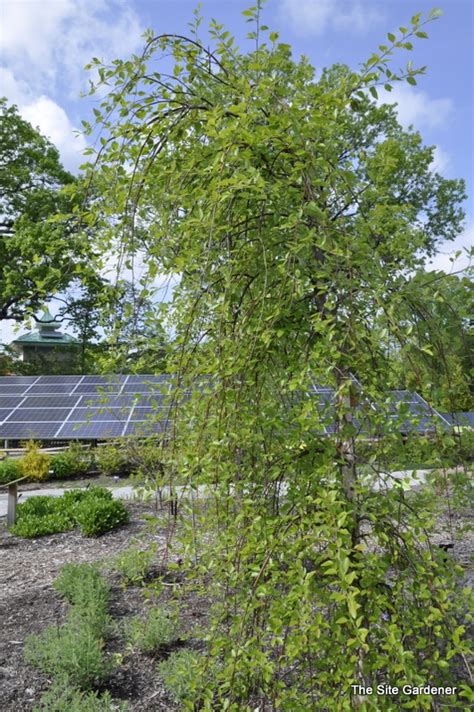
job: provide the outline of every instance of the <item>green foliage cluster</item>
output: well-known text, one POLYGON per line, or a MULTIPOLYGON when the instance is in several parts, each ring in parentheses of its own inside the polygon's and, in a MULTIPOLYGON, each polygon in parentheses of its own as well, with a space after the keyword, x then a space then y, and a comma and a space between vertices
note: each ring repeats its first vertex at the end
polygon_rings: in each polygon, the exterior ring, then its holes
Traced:
POLYGON ((86 226, 71 214, 63 216, 73 210, 74 203, 83 204, 84 191, 80 181, 63 168, 58 151, 51 142, 20 116, 16 106, 8 104, 5 98, 0 97, 0 213, 11 225, 11 234, 0 235, 0 320, 11 318, 20 321, 38 311, 53 294, 64 291, 71 285, 78 287, 86 281, 90 284, 100 285, 101 281, 97 276, 93 247, 86 226))
POLYGON ((142 585, 152 568, 156 553, 157 545, 150 545, 145 550, 137 546, 130 546, 119 554, 113 561, 113 569, 119 573, 125 586, 130 585, 142 585))
POLYGON ((99 693, 92 691, 83 691, 71 685, 67 678, 61 679, 54 682, 48 690, 42 697, 39 705, 33 708, 33 712, 126 712, 129 706, 125 703, 118 703, 114 701, 108 691, 99 696, 99 693))
POLYGON ((67 565, 64 573, 59 576, 57 588, 71 604, 65 623, 61 627, 50 626, 37 636, 30 636, 25 643, 25 657, 28 662, 47 674, 62 679, 66 679, 71 686, 86 690, 104 681, 113 669, 114 660, 106 659, 103 652, 104 639, 110 620, 107 612, 108 588, 96 568, 88 564, 67 565))
MULTIPOLYGON (((123 255, 135 255, 137 234, 147 252, 149 275, 181 275, 165 311, 176 337, 167 370, 175 375, 167 464, 168 471, 207 489, 205 508, 188 501, 187 521, 177 528, 186 565, 205 581, 212 606, 203 661, 170 656, 160 670, 187 708, 236 712, 267 708, 283 710, 391 710, 394 702, 387 696, 362 699, 351 686, 400 679, 415 685, 429 680, 458 686, 459 693, 449 704, 468 704, 469 648, 464 622, 470 598, 459 584, 462 571, 430 545, 431 514, 418 499, 404 496, 403 487, 378 488, 388 445, 396 462, 402 448, 400 432, 412 418, 405 407, 390 410, 390 391, 401 384, 400 358, 409 359, 418 391, 430 391, 431 368, 416 369, 417 356, 436 352, 436 319, 424 315, 431 282, 414 277, 442 240, 454 240, 463 228, 464 182, 443 177, 433 170, 434 147, 425 146, 418 132, 400 126, 394 106, 377 103, 377 87, 406 81, 413 86, 425 68, 393 69, 394 56, 426 38, 425 25, 440 14, 433 11, 425 22, 418 13, 394 33, 356 70, 338 64, 318 72, 261 24, 261 0, 243 14, 252 25, 253 50, 243 53, 223 27, 212 21, 205 43, 200 41, 198 14, 188 37, 173 35, 150 36, 142 55, 106 66, 94 61, 102 94, 95 118, 106 136, 88 175, 99 199, 85 218, 102 230, 104 250, 119 240, 123 255), (383 447, 364 461, 366 438, 376 439, 383 447), (160 60, 171 55, 175 61, 173 73, 161 73, 160 60), (314 393, 315 382, 331 388, 333 396, 314 393)), ((414 700, 401 695, 395 704, 429 710, 438 702, 424 696, 414 700)), ((440 456, 440 444, 433 438, 431 459, 440 456)))
POLYGON ((40 444, 31 440, 26 443, 26 454, 18 460, 18 468, 21 476, 33 481, 41 481, 47 478, 50 469, 51 461, 51 457, 46 453, 40 452, 40 444))
POLYGON ((75 477, 87 474, 94 466, 93 454, 89 451, 81 447, 79 443, 71 443, 66 450, 58 454, 52 456, 51 463, 51 479, 66 479, 70 477, 75 477))
POLYGON ((112 530, 129 521, 129 514, 123 503, 119 500, 108 500, 101 498, 94 498, 81 502, 77 508, 75 514, 76 521, 85 536, 97 536, 108 531, 112 530))
POLYGON ((173 651, 166 659, 159 663, 158 670, 167 690, 177 702, 182 702, 189 699, 197 673, 197 669, 196 665, 199 659, 199 655, 194 651, 186 648, 177 651, 173 651))
POLYGON ((17 512, 17 522, 9 529, 14 535, 30 538, 67 531, 79 526, 84 536, 96 536, 115 528, 128 521, 128 512, 122 502, 112 500, 112 495, 110 491, 99 487, 94 487, 83 490, 69 490, 60 497, 36 496, 28 498, 25 502, 18 505, 17 512))
POLYGON ((130 470, 130 460, 128 455, 126 449, 117 445, 108 445, 97 448, 95 455, 95 459, 98 469, 105 475, 110 476, 128 474, 130 470))
POLYGON ((10 458, 6 458, 0 461, 0 484, 6 484, 20 478, 20 473, 18 465, 18 460, 10 458))
POLYGON ((125 636, 129 644, 132 648, 147 653, 153 653, 173 643, 177 642, 180 638, 180 629, 177 621, 176 616, 171 615, 169 611, 161 607, 155 607, 148 610, 144 618, 136 617, 127 622, 125 636))

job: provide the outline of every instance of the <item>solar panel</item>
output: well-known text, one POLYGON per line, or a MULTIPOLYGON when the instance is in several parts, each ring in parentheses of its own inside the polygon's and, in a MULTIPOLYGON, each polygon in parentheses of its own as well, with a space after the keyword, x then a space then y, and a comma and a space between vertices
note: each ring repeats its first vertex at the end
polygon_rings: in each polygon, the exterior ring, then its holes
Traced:
POLYGON ((98 439, 121 436, 125 426, 123 422, 109 421, 91 421, 87 423, 66 422, 57 436, 63 439, 70 438, 93 439, 98 439))
POLYGON ((0 382, 4 385, 29 385, 33 383, 37 380, 38 376, 10 376, 8 377, 4 377, 0 378, 0 382))
POLYGON ((90 408, 76 408, 71 413, 68 419, 68 422, 81 422, 86 423, 92 420, 120 422, 125 423, 129 417, 130 413, 130 408, 106 408, 102 409, 90 408))
MULTIPOLYGON (((110 376, 98 375, 76 376, 29 376, 0 377, 0 437, 18 439, 33 437, 45 439, 66 439, 70 438, 95 439, 125 435, 142 435, 160 432, 170 425, 170 420, 175 410, 188 401, 194 393, 202 393, 212 387, 212 379, 208 377, 197 379, 193 390, 180 384, 179 380, 168 374, 154 375, 125 375, 115 374, 110 376)), ((447 428, 449 424, 417 394, 406 390, 397 390, 392 392, 383 409, 361 396, 352 422, 358 433, 368 433, 371 426, 370 416, 377 412, 383 417, 385 410, 396 428, 403 432, 416 430, 422 432, 433 430, 435 424, 444 423, 447 428)), ((316 411, 308 416, 319 414, 321 431, 328 433, 335 432, 337 425, 334 421, 334 389, 314 382, 306 394, 313 398, 316 411)), ((288 398, 287 408, 298 407, 305 394, 296 390, 288 398)), ((361 390, 360 383, 353 377, 353 383, 361 390)))
POLYGON ((119 396, 121 395, 99 396, 90 397, 92 396, 82 395, 79 406, 84 407, 100 407, 98 408, 130 407, 135 404, 135 398, 131 395, 119 396))
POLYGON ((13 385, 0 385, 0 395, 6 395, 4 396, 20 394, 24 392, 26 386, 18 384, 13 385))
POLYGON ((145 437, 159 433, 165 432, 170 426, 169 421, 160 421, 156 422, 144 421, 137 421, 131 422, 126 426, 124 436, 132 436, 145 437))
POLYGON ((37 395, 70 394, 72 389, 70 384, 36 384, 31 386, 28 390, 28 395, 37 395))
POLYGON ((15 422, 11 422, 5 423, 0 426, 0 437, 7 439, 29 439, 36 438, 52 440, 55 439, 55 435, 61 423, 52 423, 48 422, 34 423, 33 422, 29 423, 15 422))
MULTIPOLYGON (((59 395, 48 396, 45 395, 41 396, 26 396, 20 408, 26 407, 27 408, 49 408, 53 407, 64 408, 73 408, 79 401, 79 396, 67 396, 59 395)), ((18 403, 18 399, 16 399, 16 403, 18 403)))
POLYGON ((60 385, 67 384, 72 384, 76 383, 82 379, 82 376, 74 375, 52 375, 50 376, 42 376, 38 377, 38 383, 45 384, 56 384, 60 385))
POLYGON ((7 420, 7 422, 13 421, 26 422, 59 421, 61 423, 66 419, 71 409, 57 408, 19 408, 13 411, 10 411, 11 414, 7 420))
POLYGON ((15 407, 18 403, 19 401, 18 397, 14 396, 7 397, 3 396, 0 396, 0 408, 6 408, 10 409, 15 407))

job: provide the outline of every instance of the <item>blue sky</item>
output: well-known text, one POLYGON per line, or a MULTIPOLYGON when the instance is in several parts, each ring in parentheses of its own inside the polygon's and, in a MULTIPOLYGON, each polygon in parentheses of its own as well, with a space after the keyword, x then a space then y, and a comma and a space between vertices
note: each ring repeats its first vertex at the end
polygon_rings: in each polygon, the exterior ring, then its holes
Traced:
MULTIPOLYGON (((448 244, 435 260, 434 266, 450 271, 452 267, 446 252, 474 243, 474 203, 472 198, 474 186, 474 0, 357 0, 268 0, 264 12, 264 22, 280 33, 280 40, 292 44, 295 55, 306 54, 317 69, 341 61, 355 68, 385 41, 386 33, 408 23, 415 12, 427 13, 433 7, 440 7, 445 14, 427 27, 430 40, 418 40, 412 53, 405 52, 397 58, 397 67, 412 59, 415 66, 428 65, 427 74, 419 79, 417 87, 397 86, 387 99, 398 102, 400 121, 407 126, 411 122, 429 145, 436 145, 436 168, 447 177, 464 177, 468 191, 466 230, 454 245, 448 244)), ((92 102, 79 96, 87 87, 88 74, 82 68, 94 56, 109 60, 139 51, 143 45, 142 32, 150 26, 156 32, 185 33, 197 2, 193 0, 0 0, 0 93, 19 106, 22 115, 43 131, 58 147, 65 165, 74 172, 82 161, 81 152, 87 143, 85 138, 73 134, 91 114, 92 102)), ((201 12, 206 20, 214 17, 235 34, 242 49, 250 45, 244 36, 248 29, 240 12, 252 4, 252 0, 202 0, 201 12)))

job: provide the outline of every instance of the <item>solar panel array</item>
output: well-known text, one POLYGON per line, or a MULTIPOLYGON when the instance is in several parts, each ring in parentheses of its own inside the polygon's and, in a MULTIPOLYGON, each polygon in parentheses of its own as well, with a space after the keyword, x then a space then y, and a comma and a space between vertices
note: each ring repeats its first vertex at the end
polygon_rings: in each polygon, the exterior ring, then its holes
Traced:
MULTIPOLYGON (((415 431, 423 433, 433 433, 437 427, 450 427, 448 420, 426 402, 419 394, 406 390, 391 390, 389 396, 388 407, 383 408, 366 398, 362 398, 354 407, 352 424, 357 434, 369 435, 377 433, 376 416, 381 416, 382 412, 387 413, 389 419, 401 433, 407 433, 415 431)), ((314 383, 310 389, 310 394, 317 398, 319 408, 326 413, 326 421, 323 427, 326 434, 336 433, 337 427, 335 420, 335 392, 333 388, 324 387, 314 383)), ((355 377, 351 378, 359 391, 363 390, 360 383, 355 377)))
MULTIPOLYGON (((145 436, 164 432, 171 425, 169 417, 172 377, 167 375, 114 375, 108 376, 86 375, 82 376, 22 376, 0 377, 0 439, 20 440, 32 438, 46 440, 96 440, 134 435, 145 436)), ((403 433, 415 429, 421 432, 432 432, 437 424, 449 427, 449 423, 416 393, 402 390, 390 392, 389 416, 403 433)), ((326 435, 336 431, 334 413, 335 389, 312 384, 308 395, 317 399, 319 409, 325 413, 323 430, 326 435)), ((363 400, 356 407, 353 423, 358 433, 371 433, 371 416, 379 411, 371 401, 363 400)), ((181 398, 187 399, 190 392, 181 394, 181 398)), ((361 385, 354 379, 359 390, 361 385)))
POLYGON ((98 376, 40 376, 36 377, 18 376, 0 378, 0 439, 22 439, 35 438, 48 440, 75 439, 99 439, 135 435, 148 435, 161 432, 169 425, 169 406, 165 403, 170 390, 171 380, 168 376, 138 376, 134 375, 98 376))

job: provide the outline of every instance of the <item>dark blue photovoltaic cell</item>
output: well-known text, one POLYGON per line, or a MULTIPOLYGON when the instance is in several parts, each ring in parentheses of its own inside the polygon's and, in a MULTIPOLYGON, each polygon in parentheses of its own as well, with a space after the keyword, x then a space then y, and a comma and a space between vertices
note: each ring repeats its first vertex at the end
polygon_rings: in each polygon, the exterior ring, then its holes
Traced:
POLYGON ((50 439, 55 439, 55 435, 61 424, 59 423, 30 423, 8 422, 0 426, 0 438, 25 439, 35 438, 50 439))
POLYGON ((128 379, 127 384, 139 383, 154 384, 159 384, 163 385, 168 386, 171 381, 171 376, 164 374, 162 375, 130 375, 128 379))
POLYGON ((132 383, 126 383, 123 387, 122 393, 142 393, 153 392, 157 390, 160 392, 162 388, 161 384, 132 383))
POLYGON ((134 408, 131 419, 133 421, 146 421, 150 422, 157 421, 155 422, 166 420, 169 416, 169 408, 134 408))
POLYGON ((37 376, 11 376, 5 377, 0 378, 0 386, 9 385, 14 385, 18 384, 25 385, 30 385, 34 383, 38 378, 37 376))
POLYGON ((76 408, 71 413, 68 422, 81 422, 86 423, 92 420, 122 422, 123 425, 127 420, 130 414, 130 408, 105 408, 101 409, 91 408, 76 408))
POLYGON ((58 376, 39 376, 38 383, 43 385, 48 384, 54 384, 61 385, 68 384, 74 386, 74 384, 81 380, 82 376, 76 375, 62 375, 58 376))
POLYGON ((70 384, 54 384, 50 385, 46 384, 35 384, 28 389, 28 395, 41 395, 66 394, 70 394, 74 386, 70 384))
POLYGON ((442 416, 447 422, 451 426, 461 427, 468 428, 474 428, 474 412, 458 412, 456 413, 443 413, 442 416))
POLYGON ((95 394, 116 393, 118 389, 112 390, 110 388, 107 384, 102 383, 96 384, 89 383, 87 384, 81 384, 77 386, 74 390, 74 394, 82 395, 85 394, 95 394))
POLYGON ((99 439, 104 438, 121 436, 124 428, 124 423, 118 423, 115 421, 91 421, 87 423, 79 423, 69 422, 64 425, 57 437, 64 438, 99 439))
POLYGON ((166 421, 161 422, 138 421, 134 422, 130 422, 127 426, 124 435, 129 436, 134 435, 144 437, 162 432, 166 429, 170 427, 170 423, 166 421))
POLYGON ((83 395, 79 405, 82 407, 95 407, 100 408, 119 407, 130 407, 135 404, 135 399, 132 395, 120 396, 113 395, 95 396, 91 396, 83 395))
POLYGON ((11 385, 7 386, 0 386, 0 396, 6 396, 21 395, 25 391, 28 386, 22 385, 11 385))
POLYGON ((10 408, 0 408, 0 422, 1 422, 6 418, 9 416, 12 411, 10 408))
POLYGON ((80 385, 89 383, 100 384, 106 384, 118 386, 122 385, 126 378, 126 376, 100 376, 88 375, 83 378, 80 385))
POLYGON ((31 397, 27 396, 21 406, 21 407, 32 408, 50 408, 54 407, 67 408, 73 408, 78 403, 79 397, 77 396, 70 396, 54 395, 52 396, 37 396, 31 397))
POLYGON ((12 412, 7 422, 14 421, 32 422, 55 421, 63 422, 70 413, 70 409, 56 408, 36 408, 32 409, 28 408, 20 408, 12 412))
POLYGON ((10 411, 13 407, 14 409, 22 399, 17 397, 9 396, 0 396, 0 408, 8 408, 10 411))

